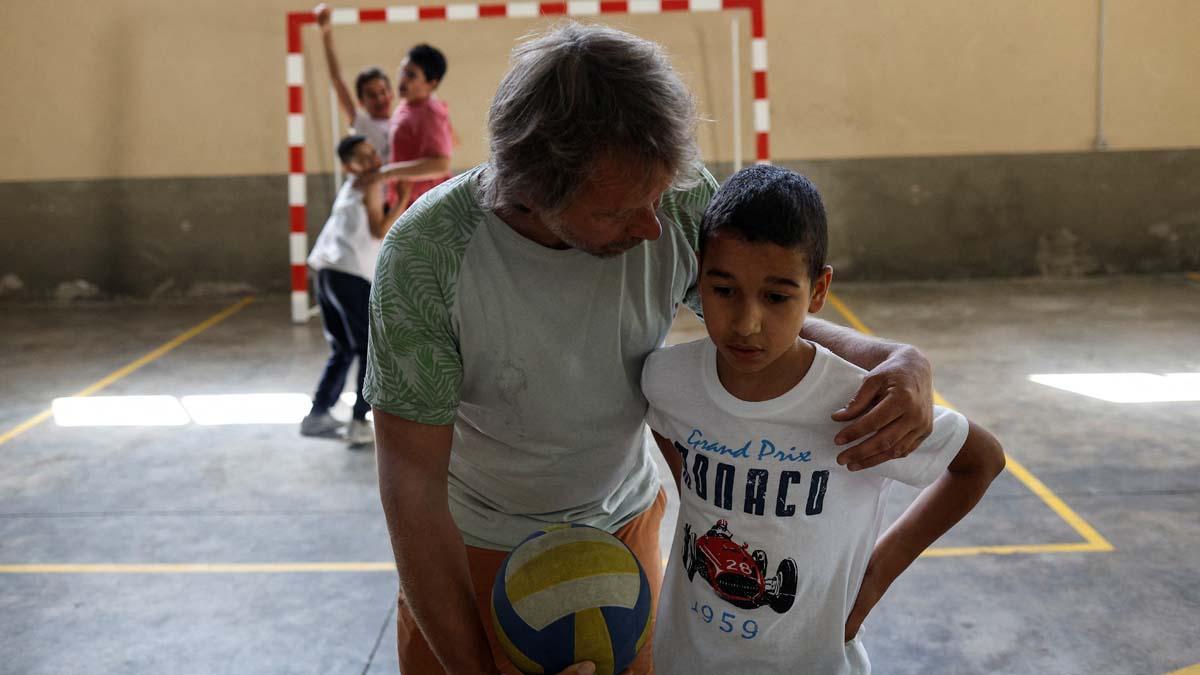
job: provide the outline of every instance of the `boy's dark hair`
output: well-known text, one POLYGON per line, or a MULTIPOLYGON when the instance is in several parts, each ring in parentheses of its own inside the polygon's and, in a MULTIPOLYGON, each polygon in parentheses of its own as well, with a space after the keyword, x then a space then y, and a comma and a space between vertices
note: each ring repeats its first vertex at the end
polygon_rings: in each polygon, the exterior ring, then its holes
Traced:
POLYGON ((828 243, 826 214, 818 190, 805 176, 793 171, 772 165, 757 165, 741 170, 728 179, 713 198, 702 217, 700 236, 700 255, 704 254, 707 240, 718 233, 726 233, 749 243, 772 243, 783 247, 800 249, 807 255, 810 279, 816 280, 825 265, 828 243))
POLYGON ((361 143, 366 142, 366 137, 358 134, 344 137, 338 144, 337 149, 337 154, 341 161, 348 164, 353 158, 353 154, 356 147, 361 143))
POLYGON ((384 71, 377 67, 370 67, 360 72, 356 78, 355 83, 355 89, 357 98, 361 100, 363 97, 363 90, 367 83, 376 79, 382 79, 389 90, 391 89, 390 81, 384 71))
POLYGON ((447 61, 442 52, 429 44, 421 43, 411 48, 407 55, 409 61, 421 68, 427 81, 441 81, 447 70, 447 61))

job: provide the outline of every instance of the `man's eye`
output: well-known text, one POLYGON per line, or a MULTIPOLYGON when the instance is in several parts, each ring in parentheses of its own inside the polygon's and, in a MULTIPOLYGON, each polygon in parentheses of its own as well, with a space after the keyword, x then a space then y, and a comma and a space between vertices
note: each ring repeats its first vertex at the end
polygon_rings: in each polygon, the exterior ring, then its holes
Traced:
POLYGON ((771 303, 776 304, 785 302, 791 299, 791 296, 783 294, 775 293, 767 294, 767 300, 771 303))
POLYGON ((723 286, 713 286, 712 290, 714 294, 720 297, 727 297, 733 295, 733 290, 731 287, 723 286))

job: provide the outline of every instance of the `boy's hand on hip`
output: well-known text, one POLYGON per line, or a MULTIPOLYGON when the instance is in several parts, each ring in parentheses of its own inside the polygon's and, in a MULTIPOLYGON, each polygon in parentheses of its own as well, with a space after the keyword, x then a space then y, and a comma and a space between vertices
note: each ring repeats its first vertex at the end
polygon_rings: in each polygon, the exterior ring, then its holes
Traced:
POLYGON ((836 422, 855 420, 839 432, 834 442, 841 445, 870 437, 838 454, 837 462, 854 471, 869 468, 890 460, 908 456, 932 431, 932 368, 928 360, 914 347, 899 351, 871 371, 847 406, 831 415, 836 422))
POLYGON ((880 587, 880 584, 874 581, 874 576, 868 570, 847 620, 845 627, 844 641, 849 642, 857 635, 865 619, 869 613, 882 597, 886 590, 886 586, 880 587))

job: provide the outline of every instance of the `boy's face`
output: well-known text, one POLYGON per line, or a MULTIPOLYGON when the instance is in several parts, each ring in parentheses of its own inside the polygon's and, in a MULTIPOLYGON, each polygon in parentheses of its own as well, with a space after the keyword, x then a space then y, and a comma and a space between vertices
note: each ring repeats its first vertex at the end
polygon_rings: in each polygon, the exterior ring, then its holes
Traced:
POLYGON ((807 256, 803 251, 770 243, 749 243, 731 236, 718 233, 707 240, 700 272, 700 290, 706 328, 718 351, 719 358, 734 371, 745 374, 759 373, 788 355, 797 353, 797 338, 808 314, 821 310, 830 284, 832 268, 826 265, 815 281, 810 280, 807 256))
POLYGON ((400 64, 398 80, 398 92, 401 98, 409 102, 417 102, 425 100, 432 94, 438 83, 427 79, 422 68, 406 57, 400 64))
POLYGON ((378 153, 375 149, 369 142, 364 141, 357 144, 354 149, 350 161, 344 163, 344 167, 347 172, 357 175, 377 170, 381 167, 382 163, 378 153))
POLYGON ((383 119, 390 116, 393 98, 388 81, 382 77, 376 77, 364 83, 362 87, 362 94, 358 101, 370 117, 378 119, 383 119))

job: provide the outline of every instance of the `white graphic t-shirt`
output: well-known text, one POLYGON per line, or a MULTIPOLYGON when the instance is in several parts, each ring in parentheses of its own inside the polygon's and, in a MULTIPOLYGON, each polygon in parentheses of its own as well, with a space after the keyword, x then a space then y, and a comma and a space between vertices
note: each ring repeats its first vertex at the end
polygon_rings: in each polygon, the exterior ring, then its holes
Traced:
POLYGON ((374 276, 376 260, 381 246, 381 240, 374 237, 370 231, 369 220, 362 191, 354 186, 355 176, 349 175, 336 195, 330 215, 317 239, 307 260, 309 267, 315 271, 330 269, 358 276, 370 282, 374 276))
POLYGON ((643 370, 643 389, 649 402, 648 425, 671 442, 684 460, 680 513, 659 606, 654 648, 656 673, 764 673, 851 674, 870 673, 870 664, 859 637, 846 644, 843 627, 853 605, 881 525, 889 485, 894 479, 919 488, 934 482, 961 448, 968 432, 968 421, 955 411, 936 407, 933 434, 908 457, 854 473, 837 464, 833 438, 843 424, 829 419, 859 388, 865 372, 818 345, 810 371, 791 391, 767 402, 745 402, 729 394, 718 380, 714 343, 707 339, 653 352, 643 370))

